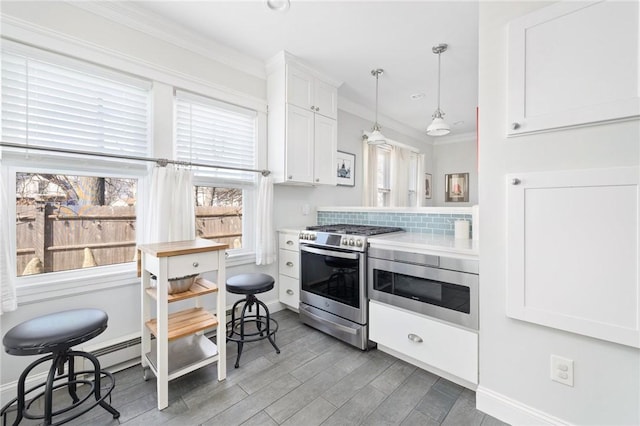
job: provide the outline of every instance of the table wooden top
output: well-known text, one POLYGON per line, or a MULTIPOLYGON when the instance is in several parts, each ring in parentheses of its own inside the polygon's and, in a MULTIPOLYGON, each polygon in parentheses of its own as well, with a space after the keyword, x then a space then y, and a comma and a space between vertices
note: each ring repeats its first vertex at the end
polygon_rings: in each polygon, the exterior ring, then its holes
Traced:
POLYGON ((205 252, 224 250, 228 248, 228 244, 220 243, 198 238, 193 240, 146 244, 139 245, 138 250, 152 255, 158 257, 166 257, 205 252))

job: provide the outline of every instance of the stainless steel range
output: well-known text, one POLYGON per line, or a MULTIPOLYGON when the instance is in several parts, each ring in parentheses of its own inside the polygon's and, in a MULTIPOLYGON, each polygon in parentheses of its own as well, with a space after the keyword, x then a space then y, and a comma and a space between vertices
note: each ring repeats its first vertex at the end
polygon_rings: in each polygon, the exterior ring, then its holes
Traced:
POLYGON ((337 224, 331 225, 311 226, 299 234, 300 254, 300 319, 304 323, 364 350, 368 347, 367 270, 367 236, 404 231, 400 228, 360 225, 337 224))

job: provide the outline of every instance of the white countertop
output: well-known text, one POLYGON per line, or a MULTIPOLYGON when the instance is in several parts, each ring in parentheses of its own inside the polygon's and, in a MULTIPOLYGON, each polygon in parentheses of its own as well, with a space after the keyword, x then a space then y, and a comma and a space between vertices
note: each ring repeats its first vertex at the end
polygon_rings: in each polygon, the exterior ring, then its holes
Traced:
POLYGON ((452 236, 442 235, 436 235, 425 233, 419 233, 403 232, 369 237, 368 241, 371 247, 384 248, 397 250, 401 249, 428 254, 443 255, 455 255, 456 257, 477 258, 479 251, 479 241, 468 239, 456 239, 452 236))

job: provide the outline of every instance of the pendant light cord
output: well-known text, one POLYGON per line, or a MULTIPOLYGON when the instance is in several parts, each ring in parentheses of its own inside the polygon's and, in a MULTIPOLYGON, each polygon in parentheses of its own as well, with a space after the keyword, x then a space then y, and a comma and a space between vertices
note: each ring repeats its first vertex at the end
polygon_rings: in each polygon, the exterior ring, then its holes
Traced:
POLYGON ((441 52, 439 52, 438 55, 438 80, 437 101, 437 113, 441 113, 440 106, 440 95, 441 75, 441 52))

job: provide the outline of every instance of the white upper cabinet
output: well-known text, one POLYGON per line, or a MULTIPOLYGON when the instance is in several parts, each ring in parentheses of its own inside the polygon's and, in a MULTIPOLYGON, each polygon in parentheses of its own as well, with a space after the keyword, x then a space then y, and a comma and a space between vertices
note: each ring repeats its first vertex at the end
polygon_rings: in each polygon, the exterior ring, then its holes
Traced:
POLYGON ((510 136, 606 121, 626 119, 640 116, 639 53, 639 1, 622 1, 578 2, 566 1, 545 7, 511 22, 509 26, 509 86, 507 132, 510 136))
POLYGON ((337 88, 339 84, 317 73, 287 53, 283 52, 267 63, 268 126, 268 166, 276 183, 311 185, 336 185, 337 123, 337 88))
POLYGON ((321 79, 313 76, 312 74, 293 64, 289 63, 287 66, 287 75, 286 102, 301 107, 330 118, 337 119, 337 88, 321 79))

